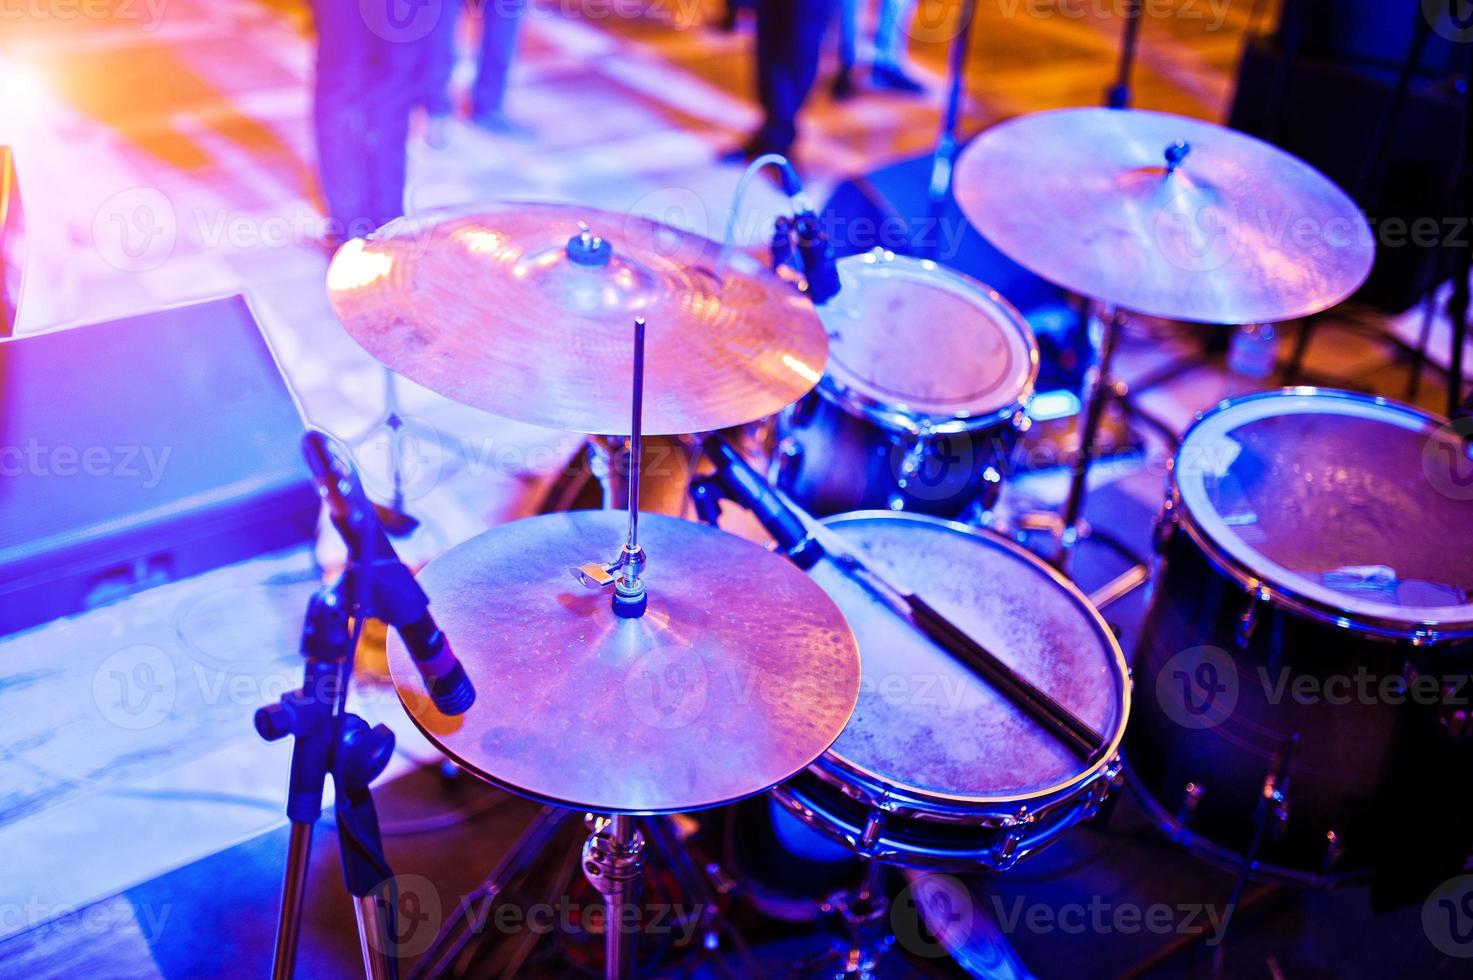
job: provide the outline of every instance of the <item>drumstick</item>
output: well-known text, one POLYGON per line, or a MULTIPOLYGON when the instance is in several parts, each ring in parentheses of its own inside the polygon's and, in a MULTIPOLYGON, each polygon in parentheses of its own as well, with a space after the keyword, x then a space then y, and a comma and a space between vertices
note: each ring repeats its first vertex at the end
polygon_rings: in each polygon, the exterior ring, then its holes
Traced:
POLYGON ((820 544, 836 564, 910 621, 924 634, 976 672, 1011 702, 1044 728, 1054 734, 1083 761, 1092 762, 1105 750, 1104 738, 1056 700, 1019 674, 918 595, 901 589, 888 581, 848 550, 834 547, 829 540, 821 540, 820 544))
POLYGON ((854 554, 832 532, 757 474, 733 447, 719 436, 708 436, 702 448, 715 467, 714 481, 732 500, 750 509, 777 541, 780 549, 801 568, 808 569, 824 556, 932 640, 988 681, 993 687, 1047 731, 1051 732, 1085 761, 1093 762, 1106 747, 1104 739, 1049 695, 1037 688, 918 596, 896 587, 854 554))

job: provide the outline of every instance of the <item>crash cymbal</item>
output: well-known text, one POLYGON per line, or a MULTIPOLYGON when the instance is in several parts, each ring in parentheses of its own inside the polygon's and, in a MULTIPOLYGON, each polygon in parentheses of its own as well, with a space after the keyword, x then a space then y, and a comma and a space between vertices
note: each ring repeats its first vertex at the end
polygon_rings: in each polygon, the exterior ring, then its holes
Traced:
POLYGON ((983 133, 961 154, 954 177, 958 205, 980 233, 1016 262, 1067 290, 1138 313, 1194 322, 1233 324, 1283 321, 1323 311, 1346 298, 1366 280, 1374 257, 1374 236, 1356 204, 1322 174, 1298 159, 1258 139, 1213 124, 1164 113, 1088 108, 1035 113, 1002 123, 983 133), (1185 154, 1173 172, 1166 155, 1180 140, 1185 154))
POLYGON ((603 435, 628 435, 633 319, 647 318, 647 362, 644 428, 647 435, 701 432, 744 423, 772 414, 808 392, 822 376, 828 347, 823 327, 809 300, 740 251, 717 278, 713 271, 720 248, 708 240, 641 217, 561 204, 501 204, 458 216, 392 222, 368 240, 351 240, 336 253, 328 272, 329 299, 346 329, 371 355, 392 369, 453 400, 529 424, 603 435))
POLYGON ((615 554, 624 540, 627 516, 616 512, 586 511, 529 518, 490 530, 431 562, 419 575, 435 616, 469 675, 478 697, 466 714, 448 718, 433 708, 401 639, 390 639, 389 656, 394 682, 416 724, 453 760, 492 783, 533 799, 596 812, 675 813, 724 804, 765 790, 807 767, 837 739, 858 700, 859 662, 855 640, 836 604, 789 561, 753 543, 700 524, 652 514, 640 515, 641 543, 648 553, 648 610, 642 618, 624 620, 613 613, 608 594, 587 591, 574 580, 568 568, 615 554))

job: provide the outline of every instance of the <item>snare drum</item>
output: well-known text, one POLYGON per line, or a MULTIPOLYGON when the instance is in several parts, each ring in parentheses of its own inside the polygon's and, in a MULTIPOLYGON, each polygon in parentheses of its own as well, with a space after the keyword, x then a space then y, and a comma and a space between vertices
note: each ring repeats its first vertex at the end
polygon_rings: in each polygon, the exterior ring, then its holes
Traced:
POLYGON ((815 390, 783 413, 778 422, 773 481, 797 502, 818 515, 873 508, 913 511, 956 518, 974 503, 992 507, 1019 433, 1027 425, 1025 410, 1040 366, 1035 336, 1021 315, 994 291, 968 277, 935 264, 878 250, 838 261, 842 292, 820 312, 830 339, 829 367, 815 390))
POLYGON ((1441 420, 1397 403, 1343 392, 1296 388, 1227 402, 1203 417, 1186 435, 1173 464, 1169 497, 1158 541, 1160 560, 1134 666, 1142 689, 1124 746, 1132 782, 1166 830, 1199 852, 1233 868, 1254 856, 1260 877, 1299 884, 1331 885, 1389 867, 1444 860, 1421 852, 1425 843, 1446 847, 1468 830, 1442 831, 1466 820, 1473 760, 1456 711, 1473 711, 1468 675, 1473 665, 1473 484, 1459 483, 1469 468, 1462 442, 1441 420), (1442 685, 1455 682, 1461 707, 1443 704, 1442 685), (1259 853, 1249 855, 1258 826, 1263 827, 1259 853))
POLYGON ((1110 746, 1097 762, 1087 765, 984 682, 826 561, 812 573, 843 610, 859 642, 862 667, 861 693, 854 714, 828 754, 772 794, 791 813, 860 854, 910 867, 963 870, 1004 869, 1092 814, 1111 789, 1119 769, 1117 749, 1129 710, 1129 686, 1123 657, 1110 629, 1075 587, 1027 551, 993 534, 925 516, 868 512, 830 518, 827 525, 901 586, 918 592, 977 640, 1103 735, 1110 746))

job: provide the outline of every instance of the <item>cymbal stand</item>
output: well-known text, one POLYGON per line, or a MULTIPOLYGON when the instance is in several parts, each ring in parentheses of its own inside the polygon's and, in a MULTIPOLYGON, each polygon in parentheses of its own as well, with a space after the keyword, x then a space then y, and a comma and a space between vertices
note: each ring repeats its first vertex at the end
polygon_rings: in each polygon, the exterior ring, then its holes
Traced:
POLYGON ((397 979, 394 878, 384 858, 378 822, 369 787, 373 779, 382 773, 393 755, 394 735, 385 725, 370 727, 363 719, 346 711, 346 701, 361 620, 350 627, 347 575, 313 595, 303 628, 301 651, 306 660, 303 687, 258 710, 254 719, 258 733, 268 741, 294 736, 287 810, 291 828, 273 961, 272 980, 289 980, 294 974, 306 889, 313 826, 320 817, 326 776, 332 774, 335 793, 335 811, 345 884, 353 898, 366 976, 371 980, 397 979))
POLYGON ((389 504, 376 504, 375 509, 387 532, 394 537, 408 537, 419 525, 419 521, 408 513, 404 482, 405 478, 403 461, 405 432, 409 425, 403 415, 399 401, 396 373, 383 367, 383 382, 384 412, 378 421, 349 442, 356 445, 365 440, 381 427, 389 429, 389 474, 392 486, 391 497, 389 504))
POLYGON ((1055 548, 1051 561, 1059 571, 1070 577, 1073 557, 1080 542, 1087 538, 1109 548, 1131 563, 1129 568, 1090 594, 1091 601, 1102 608, 1144 584, 1149 579, 1149 568, 1131 549, 1112 535, 1091 527, 1083 518, 1088 495, 1088 476, 1096 454, 1107 408, 1110 401, 1124 398, 1112 371, 1114 359, 1125 320, 1124 311, 1101 304, 1090 304, 1091 309, 1086 321, 1096 362, 1086 374, 1078 435, 1079 445, 1071 462, 1070 481, 1061 513, 1039 511, 1021 514, 1013 523, 1020 537, 1033 532, 1046 532, 1054 538, 1055 548))
POLYGON ((1124 11, 1125 21, 1120 55, 1115 83, 1106 91, 1106 106, 1115 109, 1129 109, 1132 99, 1132 75, 1138 49, 1142 17, 1142 0, 1127 0, 1124 11))
POLYGON ((836 917, 842 935, 835 944, 804 964, 804 975, 818 975, 859 980, 870 980, 883 956, 893 947, 896 938, 890 927, 890 902, 885 890, 886 865, 874 858, 860 855, 863 872, 860 884, 853 889, 833 895, 822 904, 821 912, 836 917))
MULTIPOLYGON (((629 442, 628 485, 628 535, 620 554, 611 562, 588 562, 574 569, 574 575, 585 587, 596 590, 612 588, 612 605, 616 614, 625 618, 639 618, 646 612, 648 597, 642 579, 647 563, 646 556, 638 541, 639 494, 642 450, 642 404, 644 384, 646 322, 643 316, 635 318, 631 431, 629 442)), ((606 484, 606 501, 612 500, 611 479, 606 484)))
MULTIPOLYGON (((958 22, 948 59, 948 94, 934 153, 928 193, 930 213, 933 219, 940 216, 952 186, 952 178, 958 143, 957 137, 964 87, 966 66, 975 18, 976 0, 963 0, 958 16, 958 22)), ((939 240, 934 249, 940 249, 939 240)))

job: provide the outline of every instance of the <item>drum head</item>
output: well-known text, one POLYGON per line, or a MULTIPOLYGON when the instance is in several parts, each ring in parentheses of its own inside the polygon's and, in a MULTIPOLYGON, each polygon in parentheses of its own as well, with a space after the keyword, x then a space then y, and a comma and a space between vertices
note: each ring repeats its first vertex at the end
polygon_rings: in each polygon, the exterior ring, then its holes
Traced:
POLYGON ((1036 339, 1021 315, 995 292, 975 280, 934 264, 878 250, 839 260, 842 292, 819 311, 830 338, 830 360, 822 388, 847 400, 883 424, 909 429, 919 422, 952 423, 951 429, 967 428, 970 419, 984 425, 1025 405, 1039 369, 1036 339))
MULTIPOLYGON (((1034 800, 1077 783, 1106 760, 1089 767, 1006 699, 826 561, 811 572, 845 614, 860 644, 861 688, 856 710, 828 754, 820 761, 924 799, 965 803, 1034 800)), ((959 525, 921 516, 873 512, 840 516, 825 522, 900 587, 919 593, 972 637, 1103 735, 1114 747, 1122 734, 1128 707, 1125 663, 1112 633, 1084 597, 1044 563, 1009 541, 959 525)))
POLYGON ((1226 563, 1292 601, 1302 602, 1332 618, 1347 617, 1367 626, 1409 632, 1434 624, 1462 631, 1473 626, 1473 487, 1457 482, 1467 457, 1458 435, 1437 419, 1405 406, 1351 393, 1299 389, 1252 396, 1227 403, 1205 416, 1186 436, 1176 458, 1174 478, 1186 521, 1226 563))

